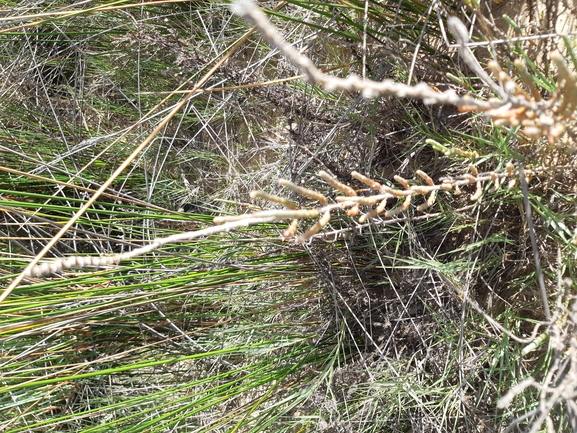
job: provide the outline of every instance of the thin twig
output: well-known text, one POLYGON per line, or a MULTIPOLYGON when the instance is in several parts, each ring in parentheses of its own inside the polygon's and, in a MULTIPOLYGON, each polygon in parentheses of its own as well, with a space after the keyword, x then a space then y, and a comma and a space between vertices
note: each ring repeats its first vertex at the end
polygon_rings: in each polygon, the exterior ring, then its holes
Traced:
POLYGON ((506 99, 506 94, 501 87, 496 84, 481 66, 469 47, 468 45, 469 39, 467 28, 465 26, 457 17, 449 17, 447 24, 450 31, 457 42, 459 55, 472 70, 481 80, 495 91, 502 99, 506 99))

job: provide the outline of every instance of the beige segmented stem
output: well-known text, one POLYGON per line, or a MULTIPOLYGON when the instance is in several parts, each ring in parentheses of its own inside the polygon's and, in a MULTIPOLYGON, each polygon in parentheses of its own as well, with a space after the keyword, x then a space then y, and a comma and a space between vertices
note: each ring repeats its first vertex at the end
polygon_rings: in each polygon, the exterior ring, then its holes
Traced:
POLYGON ((322 228, 326 226, 330 220, 330 211, 328 211, 323 214, 323 216, 319 219, 320 220, 308 229, 300 236, 296 239, 296 243, 299 244, 304 242, 322 230, 322 228))
POLYGON ((410 187, 407 180, 402 177, 398 175, 396 175, 393 177, 395 181, 402 185, 406 190, 410 188, 410 187))
POLYGON ((400 206, 389 211, 385 212, 385 217, 388 218, 395 216, 407 210, 409 207, 411 203, 411 196, 409 195, 400 206))
POLYGON ((348 196, 355 196, 357 195, 353 188, 347 185, 340 182, 336 179, 326 172, 321 170, 318 175, 330 185, 334 188, 340 191, 348 196))
POLYGON ((369 211, 367 214, 363 215, 358 219, 361 224, 377 216, 383 212, 384 212, 387 204, 387 200, 386 198, 381 201, 377 207, 369 211))
POLYGON ((352 170, 351 175, 352 177, 358 180, 362 183, 378 191, 381 187, 380 183, 363 175, 362 174, 352 170))
POLYGON ((328 202, 327 198, 322 194, 316 191, 303 187, 297 185, 287 180, 283 179, 279 179, 278 183, 283 186, 293 191, 298 194, 312 199, 318 201, 321 205, 326 206, 328 202))
POLYGON ((434 203, 436 199, 436 190, 435 190, 430 193, 430 194, 427 200, 422 204, 416 207, 417 211, 423 211, 431 207, 434 203))
POLYGON ((417 169, 416 174, 424 180, 430 186, 434 186, 434 182, 432 178, 423 171, 422 170, 418 170, 417 169))
POLYGON ((297 205, 293 202, 283 197, 278 196, 265 193, 261 191, 252 191, 249 196, 253 199, 260 198, 265 200, 271 202, 277 203, 282 205, 289 209, 297 209, 297 205))

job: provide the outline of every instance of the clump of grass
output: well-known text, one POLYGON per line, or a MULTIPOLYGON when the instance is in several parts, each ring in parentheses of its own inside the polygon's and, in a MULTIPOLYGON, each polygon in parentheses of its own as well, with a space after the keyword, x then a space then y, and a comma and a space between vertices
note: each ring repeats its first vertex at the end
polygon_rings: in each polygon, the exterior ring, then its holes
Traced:
MULTIPOLYGON (((541 428, 544 423, 559 430, 573 428, 571 281, 573 270, 572 160, 574 76, 567 67, 554 79, 534 73, 533 66, 517 68, 520 79, 492 64, 493 80, 470 50, 467 29, 458 21, 449 21, 462 60, 499 98, 487 99, 483 88, 470 98, 436 72, 451 56, 425 60, 441 48, 444 25, 439 11, 409 2, 390 4, 310 5, 270 10, 281 36, 245 9, 283 57, 253 36, 224 6, 208 2, 201 10, 187 4, 148 5, 139 10, 103 3, 88 11, 66 9, 62 16, 46 11, 40 39, 9 39, 3 58, 32 62, 26 73, 38 82, 29 88, 14 86, 4 116, 16 120, 3 128, 15 145, 2 155, 3 259, 7 266, 2 311, 3 430, 18 431, 50 428, 62 431, 328 431, 346 429, 378 431, 541 428), (212 216, 175 211, 190 198, 195 213, 215 204, 232 215, 211 226, 212 216), (104 16, 112 25, 78 35, 70 14, 87 20, 104 16), (415 101, 401 110, 397 98, 407 96, 456 106, 464 113, 434 109, 415 101), (411 55, 402 50, 381 65, 379 50, 417 37, 411 55), (411 83, 427 75, 428 64, 444 91, 411 83), (16 106, 36 91, 36 109, 18 113, 16 106), (61 119, 58 113, 72 101, 73 115, 61 119), (383 74, 407 79, 407 85, 383 79, 383 74), (119 52, 123 68, 108 59, 119 52), (482 112, 486 117, 468 118, 470 112, 482 112), (296 54, 285 40, 302 49, 296 54), (328 22, 336 32, 323 33, 328 22), (279 240, 295 239, 298 247, 279 240), (85 111, 86 98, 95 104, 85 111)), ((475 90, 474 82, 463 76, 459 85, 475 90)), ((17 28, 19 38, 34 31, 17 28)))

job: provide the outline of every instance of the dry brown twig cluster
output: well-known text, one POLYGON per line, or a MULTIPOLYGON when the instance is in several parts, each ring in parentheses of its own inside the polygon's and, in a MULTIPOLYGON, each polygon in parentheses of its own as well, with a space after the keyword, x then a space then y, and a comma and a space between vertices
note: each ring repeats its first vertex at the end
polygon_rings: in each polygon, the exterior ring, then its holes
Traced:
POLYGON ((535 139, 545 135, 552 145, 560 138, 565 130, 566 121, 575 119, 575 111, 577 107, 577 75, 571 72, 562 55, 557 51, 551 52, 551 59, 556 65, 559 73, 557 83, 558 92, 548 99, 542 99, 522 61, 518 60, 515 64, 522 80, 529 90, 525 91, 494 61, 489 62, 489 67, 499 82, 499 84, 485 72, 468 46, 468 32, 464 24, 456 17, 449 17, 448 26, 456 41, 461 58, 481 80, 497 94, 499 98, 492 98, 487 101, 466 95, 461 97, 453 90, 439 92, 424 82, 411 86, 388 79, 381 81, 371 81, 352 75, 342 78, 323 73, 308 57, 302 55, 285 40, 251 0, 238 0, 232 4, 233 11, 253 24, 267 41, 278 48, 282 55, 303 71, 306 79, 323 87, 329 91, 336 90, 361 93, 364 97, 369 98, 386 95, 394 95, 400 98, 412 98, 421 99, 426 104, 447 104, 455 106, 461 111, 466 112, 476 111, 484 114, 497 122, 497 125, 524 126, 526 135, 535 139))
MULTIPOLYGON (((451 191, 456 195, 462 194, 461 187, 475 185, 475 192, 468 197, 472 202, 481 199, 484 184, 492 180, 493 185, 490 191, 493 192, 500 188, 508 177, 507 187, 511 188, 515 185, 517 172, 513 164, 509 163, 505 171, 499 172, 479 173, 475 165, 469 164, 470 173, 455 178, 449 177, 442 178, 437 185, 430 176, 418 169, 416 173, 422 182, 416 183, 397 175, 393 179, 402 187, 394 188, 382 184, 354 170, 350 175, 376 193, 369 195, 358 195, 358 191, 340 181, 325 171, 321 171, 317 174, 330 186, 344 195, 338 195, 332 203, 325 195, 315 190, 297 185, 285 179, 280 179, 279 184, 299 195, 318 203, 319 207, 298 208, 296 203, 285 198, 260 191, 251 192, 251 198, 255 199, 259 198, 286 207, 281 210, 270 210, 243 215, 216 217, 213 222, 220 224, 259 218, 271 218, 275 221, 292 219, 290 226, 280 235, 286 240, 294 238, 297 244, 307 241, 317 234, 330 222, 331 212, 344 211, 349 217, 358 217, 358 222, 362 224, 377 217, 392 218, 408 210, 413 203, 415 197, 421 196, 426 199, 415 207, 416 211, 423 212, 432 206, 435 202, 438 191, 451 191), (312 219, 320 218, 301 235, 296 235, 299 220, 312 219), (371 208, 365 212, 360 211, 362 206, 371 208)), ((534 172, 525 170, 525 174, 530 176, 534 172)))
POLYGON ((507 72, 503 71, 496 61, 489 61, 488 66, 499 79, 508 92, 531 103, 532 108, 524 106, 515 107, 511 104, 506 104, 501 107, 485 111, 473 105, 458 107, 462 111, 484 111, 487 116, 491 118, 496 126, 510 126, 514 127, 521 126, 523 134, 531 139, 538 139, 542 137, 546 137, 550 145, 556 144, 565 133, 574 134, 572 130, 567 128, 567 123, 577 120, 575 114, 577 107, 577 76, 569 70, 564 58, 558 51, 553 51, 549 57, 557 67, 559 74, 557 82, 557 93, 547 100, 542 99, 541 95, 530 76, 522 61, 517 59, 514 63, 524 84, 529 91, 522 88, 507 72))
MULTIPOLYGON (((318 175, 329 185, 345 195, 337 196, 332 202, 322 193, 312 189, 300 186, 283 179, 278 180, 280 184, 298 195, 317 202, 319 206, 312 206, 299 209, 296 203, 286 198, 257 191, 251 192, 251 198, 265 200, 269 202, 282 205, 285 209, 268 210, 249 214, 230 216, 214 217, 215 226, 191 232, 179 233, 165 238, 157 239, 152 243, 125 253, 115 255, 98 257, 88 256, 73 256, 38 265, 24 276, 29 277, 37 277, 76 267, 104 267, 116 265, 122 261, 141 256, 169 244, 188 241, 198 238, 247 226, 288 220, 292 220, 289 226, 281 235, 284 240, 294 239, 297 244, 307 241, 317 234, 329 223, 332 213, 342 211, 351 217, 358 217, 358 222, 362 224, 377 217, 392 218, 408 210, 416 197, 421 196, 427 198, 415 207, 418 212, 425 211, 433 205, 438 191, 450 191, 456 195, 462 194, 462 187, 475 185, 475 192, 468 197, 473 202, 481 198, 484 185, 488 182, 493 182, 490 192, 494 192, 506 182, 508 189, 516 185, 517 169, 509 162, 505 171, 499 172, 479 173, 473 165, 468 165, 471 172, 461 176, 441 178, 440 183, 435 184, 432 178, 420 169, 417 173, 422 182, 418 184, 398 176, 393 177, 402 188, 391 188, 357 172, 351 172, 353 177, 377 193, 366 196, 358 195, 358 191, 343 183, 323 170, 318 175), (301 235, 296 236, 299 220, 319 219, 301 235), (362 212, 360 206, 371 207, 367 212, 362 212), (386 206, 401 201, 401 205, 386 206)), ((532 170, 524 170, 527 176, 534 175, 532 170)))

